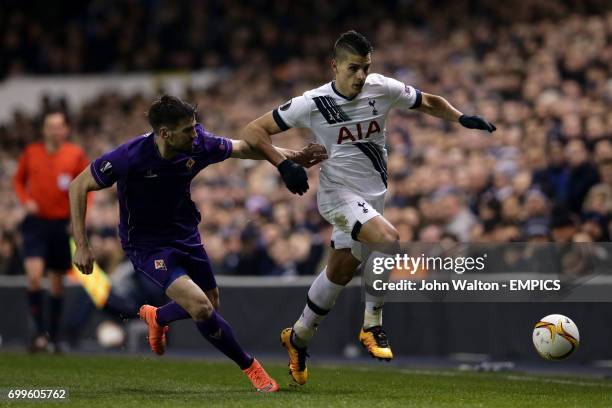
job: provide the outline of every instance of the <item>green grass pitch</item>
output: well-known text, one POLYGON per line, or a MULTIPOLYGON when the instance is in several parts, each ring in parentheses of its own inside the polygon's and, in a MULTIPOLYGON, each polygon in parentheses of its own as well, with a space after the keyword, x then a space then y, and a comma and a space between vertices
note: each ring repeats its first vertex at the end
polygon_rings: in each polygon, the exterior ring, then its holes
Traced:
POLYGON ((612 382, 598 379, 536 376, 518 373, 464 373, 448 370, 422 370, 400 369, 384 364, 359 367, 350 365, 334 367, 314 364, 310 366, 310 382, 301 387, 291 385, 285 365, 263 363, 281 386, 281 392, 274 394, 258 394, 252 391, 248 380, 232 363, 182 359, 124 356, 32 356, 15 353, 0 353, 0 388, 5 395, 9 388, 27 389, 62 388, 68 390, 69 400, 62 402, 9 402, 4 394, 0 400, 0 406, 27 407, 57 406, 102 407, 200 407, 223 406, 336 407, 454 407, 608 407, 612 406, 612 382))

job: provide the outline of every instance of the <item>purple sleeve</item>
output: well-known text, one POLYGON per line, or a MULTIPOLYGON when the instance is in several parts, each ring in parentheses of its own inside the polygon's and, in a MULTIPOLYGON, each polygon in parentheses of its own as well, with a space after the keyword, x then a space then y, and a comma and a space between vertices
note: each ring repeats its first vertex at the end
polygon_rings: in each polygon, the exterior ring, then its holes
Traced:
POLYGON ((223 137, 221 137, 205 131, 199 123, 196 127, 199 141, 202 147, 202 158, 207 165, 223 161, 230 157, 233 148, 231 140, 223 137))
POLYGON ((128 166, 128 162, 125 156, 125 150, 120 146, 117 148, 104 154, 93 161, 90 166, 90 170, 94 178, 100 187, 110 187, 117 181, 127 175, 128 166))

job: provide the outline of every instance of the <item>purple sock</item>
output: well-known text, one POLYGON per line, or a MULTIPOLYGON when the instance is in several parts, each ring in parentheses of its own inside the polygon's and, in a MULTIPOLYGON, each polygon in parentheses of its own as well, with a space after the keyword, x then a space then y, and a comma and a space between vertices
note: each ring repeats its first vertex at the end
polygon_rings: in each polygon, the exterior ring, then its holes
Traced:
POLYGON ((174 321, 179 320, 190 318, 188 312, 175 302, 172 301, 157 309, 156 317, 157 323, 161 326, 165 326, 174 321))
POLYGON ((242 370, 250 367, 253 362, 253 357, 244 351, 235 338, 232 330, 228 323, 214 310, 209 319, 202 321, 196 321, 196 326, 204 337, 214 346, 237 364, 242 370))

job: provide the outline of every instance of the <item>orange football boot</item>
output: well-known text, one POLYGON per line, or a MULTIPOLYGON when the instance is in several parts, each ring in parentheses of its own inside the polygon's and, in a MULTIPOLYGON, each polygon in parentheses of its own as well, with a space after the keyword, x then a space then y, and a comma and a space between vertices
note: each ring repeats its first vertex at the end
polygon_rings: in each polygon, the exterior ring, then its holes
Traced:
POLYGON ((272 377, 270 377, 267 373, 262 366, 255 358, 250 366, 242 371, 247 375, 257 392, 276 392, 280 389, 277 383, 272 377))
POLYGON ((163 355, 165 351, 166 341, 166 334, 169 330, 169 326, 161 326, 157 323, 156 316, 157 307, 149 305, 142 305, 139 311, 140 319, 147 323, 148 327, 148 335, 147 337, 151 350, 158 355, 163 355))

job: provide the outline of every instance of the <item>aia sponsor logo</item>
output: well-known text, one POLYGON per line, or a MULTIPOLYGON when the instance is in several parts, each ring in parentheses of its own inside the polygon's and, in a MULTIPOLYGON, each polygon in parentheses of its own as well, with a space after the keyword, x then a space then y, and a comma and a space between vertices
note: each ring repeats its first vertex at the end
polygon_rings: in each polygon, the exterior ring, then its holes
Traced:
POLYGON ((380 126, 376 120, 371 120, 368 125, 367 130, 364 136, 364 132, 361 123, 357 123, 354 127, 348 127, 344 126, 339 129, 337 144, 341 144, 347 140, 353 142, 360 140, 367 139, 373 134, 382 132, 380 126))

